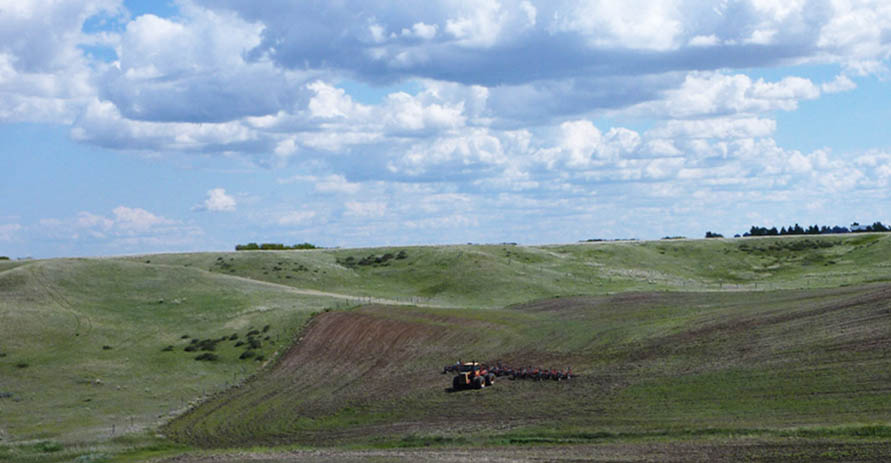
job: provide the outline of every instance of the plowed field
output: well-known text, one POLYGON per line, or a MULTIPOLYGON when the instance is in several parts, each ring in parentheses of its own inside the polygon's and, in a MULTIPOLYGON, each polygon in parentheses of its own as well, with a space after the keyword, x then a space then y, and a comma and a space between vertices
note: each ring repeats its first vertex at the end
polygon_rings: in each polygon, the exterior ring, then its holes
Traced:
POLYGON ((297 343, 266 371, 240 387, 222 393, 168 425, 163 432, 177 440, 199 446, 300 445, 322 446, 352 444, 386 447, 438 445, 571 444, 659 439, 737 438, 742 435, 760 439, 870 436, 888 440, 891 433, 891 285, 871 285, 812 291, 700 293, 635 293, 612 296, 551 299, 502 309, 470 310, 368 306, 357 310, 322 313, 312 320, 297 343), (580 376, 568 382, 497 381, 493 387, 478 391, 450 392, 451 376, 440 374, 442 366, 460 359, 556 367, 572 366, 580 376))

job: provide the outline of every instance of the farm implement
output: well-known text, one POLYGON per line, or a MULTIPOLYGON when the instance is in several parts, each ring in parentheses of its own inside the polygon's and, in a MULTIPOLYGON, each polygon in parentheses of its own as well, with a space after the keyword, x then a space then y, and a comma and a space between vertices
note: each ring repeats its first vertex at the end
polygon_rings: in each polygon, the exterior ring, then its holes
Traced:
POLYGON ((493 367, 489 367, 485 364, 477 362, 462 363, 460 361, 453 365, 447 365, 443 367, 442 373, 456 372, 458 374, 453 379, 453 390, 470 389, 481 389, 494 384, 496 377, 507 377, 512 380, 528 379, 536 381, 549 380, 557 381, 568 380, 574 376, 571 367, 564 370, 559 370, 552 368, 548 369, 530 366, 518 368, 503 365, 499 362, 493 367))
MULTIPOLYGON (((486 366, 476 362, 463 363, 459 362, 454 365, 450 371, 455 371, 458 373, 453 379, 453 390, 470 389, 481 389, 494 383, 496 376, 494 372, 490 372, 486 366)), ((445 368, 443 373, 447 372, 445 368)))

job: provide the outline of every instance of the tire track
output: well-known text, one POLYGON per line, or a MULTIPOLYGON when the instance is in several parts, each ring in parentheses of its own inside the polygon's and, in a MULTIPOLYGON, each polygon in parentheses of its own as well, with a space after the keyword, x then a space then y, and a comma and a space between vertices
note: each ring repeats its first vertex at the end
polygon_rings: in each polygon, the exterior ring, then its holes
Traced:
POLYGON ((40 265, 34 268, 31 273, 53 302, 62 309, 70 314, 75 320, 75 335, 79 336, 82 324, 86 326, 86 330, 85 334, 88 335, 92 332, 92 322, 89 317, 84 316, 75 310, 70 300, 60 291, 55 286, 50 280, 46 273, 45 266, 40 265), (85 323, 81 322, 85 319, 85 323))
MULTIPOLYGON (((439 304, 433 304, 420 302, 402 301, 371 296, 364 296, 302 288, 296 288, 291 286, 245 277, 223 274, 192 267, 191 269, 221 278, 238 280, 275 288, 295 294, 323 297, 327 297, 346 300, 358 301, 362 304, 376 304, 438 308, 454 308, 459 306, 454 306, 439 304)), ((172 267, 183 268, 180 266, 172 266, 159 264, 157 266, 172 267)))

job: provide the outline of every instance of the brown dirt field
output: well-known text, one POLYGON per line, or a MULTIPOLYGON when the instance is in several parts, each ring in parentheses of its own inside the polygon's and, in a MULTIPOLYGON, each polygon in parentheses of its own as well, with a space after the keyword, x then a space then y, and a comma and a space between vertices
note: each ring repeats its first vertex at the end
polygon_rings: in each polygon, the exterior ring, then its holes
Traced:
MULTIPOLYGON (((509 307, 519 317, 502 324, 474 319, 471 312, 368 306, 355 311, 323 313, 314 318, 301 337, 273 366, 241 387, 222 393, 173 422, 164 432, 177 440, 208 447, 299 444, 325 447, 411 435, 462 435, 507 433, 532 426, 550 426, 560 417, 587 429, 649 429, 647 409, 624 410, 614 402, 626 387, 655 379, 672 387, 674 380, 736 368, 757 369, 751 375, 767 386, 778 384, 813 395, 834 395, 850 408, 852 398, 868 392, 876 397, 891 393, 890 375, 876 367, 887 364, 891 335, 891 284, 865 287, 755 295, 771 302, 763 309, 747 295, 714 293, 635 293, 612 296, 560 298, 509 307), (622 330, 664 308, 698 313, 721 307, 723 316, 691 320, 678 328, 615 346, 594 346, 573 350, 550 348, 561 341, 560 333, 542 335, 529 343, 512 323, 527 315, 559 318, 561 322, 540 327, 547 331, 571 323, 613 323, 622 330), (505 362, 517 366, 530 364, 543 367, 573 365, 580 376, 569 382, 500 381, 483 391, 448 393, 452 375, 440 375, 441 366, 457 359, 505 362), (869 362, 870 374, 840 373, 837 366, 851 359, 869 362), (786 383, 770 379, 773 372, 794 373, 786 383), (845 381, 820 382, 826 370, 845 381), (824 353, 819 356, 808 355, 815 347, 824 353), (484 351, 490 358, 470 358, 484 351)), ((678 395, 673 414, 660 417, 667 423, 696 419, 695 410, 715 410, 727 399, 718 394, 705 398, 678 395)), ((802 413, 805 421, 789 420, 797 416, 782 411, 763 426, 793 426, 824 423, 802 413)), ((676 399, 658 396, 637 402, 644 407, 676 399)), ((732 426, 762 427, 758 415, 732 426)), ((719 417, 693 426, 725 426, 719 417)), ((711 451, 711 445, 690 447, 690 452, 711 451)), ((875 413, 870 409, 853 407, 851 413, 875 413)), ((742 448, 736 442, 719 452, 742 448)), ((686 450, 672 445, 657 449, 686 450)), ((573 449, 603 449, 600 445, 573 449)))
POLYGON ((687 463, 726 461, 740 461, 765 463, 808 462, 820 463, 837 462, 853 462, 872 463, 887 462, 891 451, 891 443, 841 443, 822 441, 793 441, 771 442, 752 440, 737 442, 694 442, 584 445, 553 447, 538 446, 466 449, 331 450, 327 449, 261 453, 241 452, 208 456, 181 456, 163 460, 163 463, 222 463, 347 462, 451 462, 456 463, 505 462, 644 462, 687 463))
MULTIPOLYGON (((203 414, 209 414, 219 408, 234 405, 245 413, 241 417, 261 427, 264 420, 278 415, 279 410, 267 406, 274 402, 293 409, 292 416, 304 419, 324 418, 348 405, 354 407, 368 407, 420 391, 444 392, 450 378, 438 373, 444 362, 431 362, 430 358, 454 358, 451 346, 460 346, 472 338, 482 337, 486 324, 439 315, 407 314, 418 321, 403 321, 376 315, 383 312, 392 313, 392 307, 368 306, 359 311, 322 313, 314 319, 299 339, 266 374, 211 400, 198 410, 203 414)), ((411 432, 418 424, 404 421, 397 423, 372 423, 362 427, 364 434, 411 432)), ((305 441, 326 443, 336 441, 340 435, 355 435, 355 430, 349 432, 331 429, 322 432, 314 431, 299 433, 305 441)), ((210 436, 190 435, 191 439, 218 441, 210 436)), ((289 442, 273 436, 269 437, 268 443, 289 442)), ((226 432, 227 424, 219 429, 225 435, 239 435, 226 432)), ((231 443, 246 443, 236 440, 231 443)))

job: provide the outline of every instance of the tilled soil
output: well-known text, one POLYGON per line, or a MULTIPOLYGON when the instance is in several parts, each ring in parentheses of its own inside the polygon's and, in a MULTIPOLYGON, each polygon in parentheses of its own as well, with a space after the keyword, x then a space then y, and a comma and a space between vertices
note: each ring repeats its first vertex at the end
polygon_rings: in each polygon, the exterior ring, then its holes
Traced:
MULTIPOLYGON (((887 415, 888 405, 879 400, 891 393, 891 328, 891 284, 765 294, 631 293, 612 296, 561 298, 515 306, 487 318, 469 313, 370 306, 355 311, 322 313, 311 322, 302 336, 268 371, 242 386, 217 396, 173 422, 164 432, 175 440, 206 447, 298 445, 321 446, 397 442, 403 437, 444 438, 521 433, 563 425, 641 435, 662 429, 772 428, 871 422, 887 415), (580 376, 568 382, 497 381, 495 386, 482 391, 450 392, 451 376, 438 371, 468 344, 490 358, 463 358, 547 367, 571 365, 580 376), (592 333, 590 346, 582 349, 556 348, 564 340, 561 332, 540 334, 516 329, 516 324, 544 317, 560 319, 541 330, 563 327, 578 337, 577 325, 595 332, 603 323, 634 334, 640 325, 647 335, 599 345, 592 333), (686 315, 681 329, 659 330, 649 327, 654 310, 710 315, 698 318, 686 315), (726 387, 733 387, 742 397, 723 395, 726 387), (759 404, 760 400, 779 405, 776 410, 759 404), (756 414, 738 403, 760 407, 756 414), (701 387, 703 377, 716 386, 701 387), (637 385, 636 396, 623 391, 637 385)), ((647 461, 651 452, 669 452, 660 462, 680 451, 679 461, 697 461, 699 453, 744 451, 748 446, 735 443, 726 445, 572 446, 569 455, 580 459, 585 452, 631 449, 632 461, 647 461)), ((782 452, 785 444, 756 444, 758 455, 782 452)), ((460 461, 464 451, 444 451, 433 460, 460 461)), ((856 452, 870 452, 875 446, 846 443, 856 452)), ((509 460, 526 456, 508 448, 509 460)), ((385 452, 380 458, 401 458, 401 453, 385 452)), ((497 458, 501 451, 485 451, 486 458, 497 458)), ((300 454, 300 458, 327 458, 323 455, 300 454)), ((833 444, 825 444, 829 456, 833 444)))
POLYGON ((297 462, 450 462, 454 463, 549 462, 709 462, 722 461, 771 462, 887 462, 891 453, 891 443, 843 443, 819 441, 763 442, 758 440, 738 442, 700 442, 583 445, 553 447, 514 447, 471 449, 334 450, 325 449, 262 453, 242 452, 209 456, 180 456, 164 460, 163 463, 274 463, 297 462))

